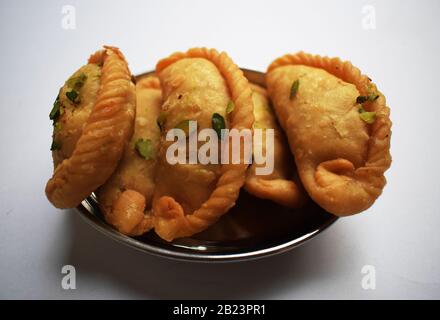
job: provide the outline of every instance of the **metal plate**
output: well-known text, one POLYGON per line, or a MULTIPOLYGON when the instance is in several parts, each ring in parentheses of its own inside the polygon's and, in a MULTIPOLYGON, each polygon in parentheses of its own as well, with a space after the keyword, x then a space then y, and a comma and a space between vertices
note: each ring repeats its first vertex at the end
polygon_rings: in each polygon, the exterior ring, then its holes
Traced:
MULTIPOLYGON (((292 249, 312 238, 335 222, 337 218, 327 212, 311 201, 304 207, 298 210, 289 209, 278 205, 270 201, 259 199, 248 194, 242 190, 236 205, 215 224, 205 231, 189 238, 178 239, 170 243, 161 239, 152 231, 140 237, 133 238, 123 235, 106 223, 100 212, 96 199, 93 195, 82 202, 77 208, 83 218, 91 225, 106 235, 120 242, 143 252, 173 259, 206 262, 219 262, 247 260, 265 257, 292 249)), ((264 74, 253 70, 242 69, 246 77, 252 82, 264 86, 264 74)), ((153 72, 148 72, 135 77, 139 79, 153 72)))

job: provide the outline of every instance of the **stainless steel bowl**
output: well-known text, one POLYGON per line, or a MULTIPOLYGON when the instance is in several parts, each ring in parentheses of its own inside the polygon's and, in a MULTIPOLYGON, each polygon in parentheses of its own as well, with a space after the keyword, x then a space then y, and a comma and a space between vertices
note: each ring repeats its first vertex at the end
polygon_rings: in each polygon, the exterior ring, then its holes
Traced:
MULTIPOLYGON (((265 257, 284 252, 298 246, 317 235, 335 222, 337 218, 327 212, 311 201, 303 208, 296 210, 286 208, 269 201, 256 198, 242 191, 236 205, 214 225, 205 231, 189 238, 178 239, 169 243, 158 237, 153 231, 139 237, 132 238, 122 234, 106 223, 101 213, 96 199, 93 195, 82 202, 77 208, 84 220, 102 233, 126 245, 146 253, 179 260, 206 262, 220 262, 249 260, 265 257)), ((264 86, 264 73, 246 69, 242 69, 250 82, 264 86)), ((152 73, 148 72, 137 76, 137 80, 152 73)))

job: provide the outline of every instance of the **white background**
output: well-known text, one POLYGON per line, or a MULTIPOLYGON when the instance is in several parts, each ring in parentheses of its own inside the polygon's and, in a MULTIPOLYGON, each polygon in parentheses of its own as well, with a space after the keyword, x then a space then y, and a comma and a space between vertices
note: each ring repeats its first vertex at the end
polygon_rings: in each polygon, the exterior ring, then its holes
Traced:
POLYGON ((440 242, 439 175, 440 87, 439 77, 440 1, 219 1, 0 1, 1 74, 0 83, 0 139, 1 143, 0 190, 0 298, 269 298, 292 299, 315 298, 440 298, 440 242), (60 211, 50 205, 44 195, 44 187, 52 172, 50 148, 52 127, 48 115, 58 89, 69 75, 86 61, 87 57, 103 44, 117 45, 123 50, 134 74, 153 69, 157 60, 177 50, 181 51, 193 46, 206 46, 224 50, 242 67, 264 70, 273 59, 285 53, 301 50, 350 60, 373 79, 386 96, 392 111, 393 128, 392 145, 393 165, 387 173, 388 183, 383 194, 373 207, 363 214, 339 220, 334 226, 305 245, 286 254, 254 262, 216 265, 173 262, 139 253, 103 236, 89 226, 73 211, 60 211), (67 264, 75 265, 77 273, 77 290, 64 291, 61 287, 61 267, 67 264), (377 275, 377 290, 363 290, 361 285, 363 265, 374 265, 377 275), (62 6, 71 3, 76 9, 76 31, 61 28, 62 6), (376 30, 364 30, 362 7, 372 4, 376 11, 376 30))

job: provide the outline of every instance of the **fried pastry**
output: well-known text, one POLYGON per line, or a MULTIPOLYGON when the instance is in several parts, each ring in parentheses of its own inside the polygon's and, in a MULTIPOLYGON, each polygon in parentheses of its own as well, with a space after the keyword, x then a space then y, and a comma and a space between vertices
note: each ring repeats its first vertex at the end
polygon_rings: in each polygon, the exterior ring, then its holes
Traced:
POLYGON ((291 150, 294 155, 299 174, 306 190, 313 200, 330 213, 340 216, 344 216, 358 213, 370 207, 381 193, 386 181, 384 174, 391 164, 390 148, 391 124, 385 98, 368 77, 364 75, 349 62, 344 62, 337 58, 315 56, 301 52, 293 55, 286 55, 276 60, 269 66, 266 79, 269 94, 281 125, 286 133, 291 150))
MULTIPOLYGON (((226 128, 251 129, 253 122, 253 106, 250 86, 242 72, 225 53, 218 53, 215 49, 194 48, 184 53, 176 53, 158 63, 156 71, 160 79, 163 92, 162 120, 164 133, 189 120, 195 120, 199 130, 212 127, 214 119, 222 118, 226 128), (236 106, 231 110, 227 110, 230 104, 236 106)), ((168 242, 176 238, 190 236, 203 230, 214 223, 233 206, 244 183, 247 165, 244 160, 244 151, 240 155, 239 164, 168 164, 165 153, 171 142, 165 141, 163 133, 159 157, 156 189, 153 200, 153 209, 156 233, 168 242)))
POLYGON ((251 84, 253 92, 254 116, 255 119, 253 128, 262 130, 262 140, 257 142, 254 135, 254 150, 259 147, 266 159, 273 159, 273 171, 269 174, 258 174, 257 169, 265 166, 265 163, 261 164, 254 162, 248 169, 244 187, 246 191, 260 198, 268 199, 290 208, 296 208, 302 205, 306 198, 302 189, 298 185, 298 178, 295 182, 293 178, 296 170, 292 165, 293 160, 286 140, 281 129, 278 124, 274 113, 268 99, 266 90, 259 86, 251 84), (265 133, 267 129, 273 129, 274 133, 273 148, 266 149, 266 138, 265 133))
POLYGON ((135 102, 135 88, 131 80, 131 75, 124 57, 118 48, 105 46, 103 50, 97 52, 90 57, 87 65, 83 67, 68 80, 60 91, 50 116, 54 121, 54 140, 52 146, 55 168, 53 176, 46 185, 46 194, 51 203, 57 208, 68 208, 75 207, 108 179, 115 169, 131 134, 133 125, 135 102))
POLYGON ((54 108, 51 113, 51 117, 54 121, 53 140, 51 149, 55 168, 65 159, 69 158, 72 154, 78 140, 81 135, 84 126, 91 112, 97 96, 100 84, 101 68, 98 64, 90 63, 82 67, 71 76, 60 90, 59 94, 54 104, 54 108), (77 92, 80 96, 76 97, 77 92))
POLYGON ((138 236, 150 230, 153 226, 153 221, 151 213, 151 206, 154 189, 154 181, 157 153, 159 148, 160 132, 157 120, 160 114, 162 100, 159 80, 156 76, 142 79, 136 83, 136 115, 133 135, 116 170, 107 182, 97 190, 97 195, 99 204, 106 220, 122 233, 133 236, 138 236))

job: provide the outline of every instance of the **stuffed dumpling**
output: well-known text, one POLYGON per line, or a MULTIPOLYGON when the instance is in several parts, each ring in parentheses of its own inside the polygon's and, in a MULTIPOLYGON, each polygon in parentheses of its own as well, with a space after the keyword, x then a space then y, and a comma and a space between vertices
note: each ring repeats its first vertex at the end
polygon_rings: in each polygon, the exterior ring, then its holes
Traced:
POLYGON ((48 198, 55 207, 62 208, 68 208, 75 207, 108 179, 115 169, 120 159, 125 146, 132 132, 135 109, 135 89, 127 63, 123 55, 117 48, 105 46, 103 50, 98 51, 90 57, 87 65, 79 69, 65 84, 61 89, 49 117, 54 121, 54 130, 52 147, 55 169, 52 177, 47 183, 45 192, 48 198))
POLYGON ((215 49, 194 48, 184 53, 176 53, 158 63, 156 71, 160 79, 163 92, 163 101, 161 122, 163 127, 162 141, 159 156, 156 188, 153 200, 153 209, 156 233, 164 239, 170 241, 176 238, 190 236, 203 230, 215 222, 234 205, 244 181, 247 167, 242 153, 238 164, 229 164, 212 163, 206 164, 170 164, 166 158, 167 148, 173 143, 165 140, 165 135, 170 129, 188 127, 188 121, 197 121, 198 130, 213 128, 215 124, 222 123, 224 128, 251 129, 253 122, 253 106, 250 86, 242 72, 225 53, 218 53, 215 49), (232 112, 227 113, 227 107, 231 100, 235 107, 232 112))
POLYGON ((281 126, 285 131, 303 184, 310 197, 322 207, 333 214, 341 216, 354 214, 369 208, 381 193, 386 181, 384 174, 391 164, 390 148, 391 124, 385 98, 368 77, 364 75, 349 62, 343 62, 337 58, 320 57, 300 52, 296 54, 284 56, 276 60, 269 66, 266 76, 268 91, 281 126))
POLYGON ((306 198, 303 190, 299 185, 300 183, 296 176, 296 169, 292 165, 293 159, 284 134, 278 124, 274 113, 271 106, 265 89, 256 85, 250 85, 253 91, 254 113, 255 120, 253 125, 254 129, 261 130, 262 136, 261 142, 255 136, 254 132, 254 153, 257 147, 262 152, 267 162, 259 164, 255 162, 250 166, 248 170, 244 187, 246 191, 260 198, 271 200, 285 206, 292 208, 296 208, 302 205, 306 198), (273 129, 273 145, 266 148, 266 129, 273 129), (257 170, 263 167, 268 167, 268 162, 272 162, 273 170, 271 174, 259 174, 257 170))
POLYGON ((155 169, 160 139, 160 129, 156 120, 160 116, 162 99, 159 79, 154 77, 140 79, 136 84, 136 111, 134 131, 130 141, 116 170, 105 184, 98 189, 97 194, 99 205, 107 222, 124 234, 135 236, 143 234, 153 228, 153 221, 151 213, 152 198, 154 190, 155 169))

